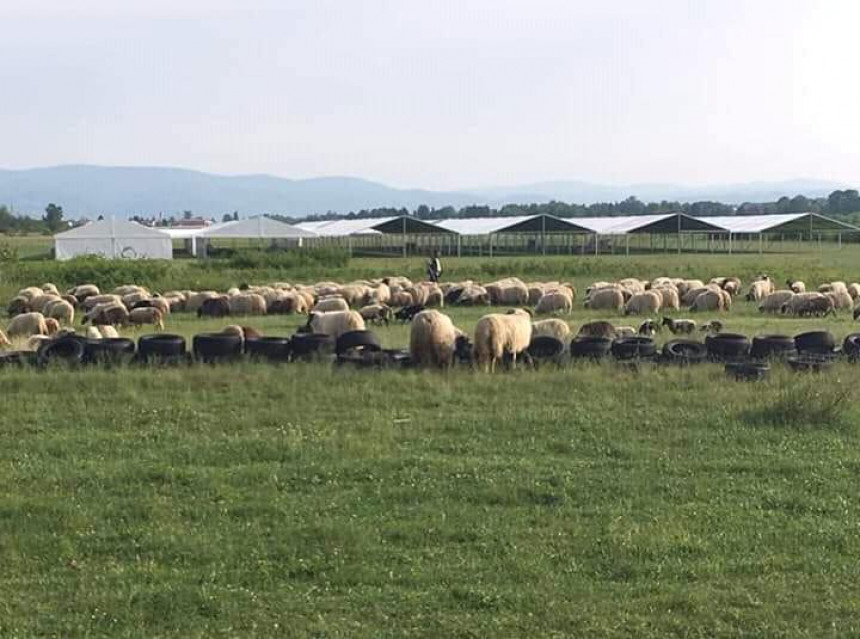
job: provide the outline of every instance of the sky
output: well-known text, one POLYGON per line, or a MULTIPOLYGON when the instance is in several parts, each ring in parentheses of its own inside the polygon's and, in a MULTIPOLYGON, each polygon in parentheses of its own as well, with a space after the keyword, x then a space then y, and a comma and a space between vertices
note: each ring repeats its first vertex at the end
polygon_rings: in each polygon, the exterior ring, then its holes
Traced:
POLYGON ((855 0, 219 0, 0 0, 0 167, 21 168, 75 163, 134 166, 176 166, 223 174, 265 173, 292 178, 345 175, 377 180, 400 188, 463 189, 556 180, 579 180, 611 184, 664 183, 696 185, 812 177, 856 184, 860 175, 860 87, 854 72, 860 3, 855 0))

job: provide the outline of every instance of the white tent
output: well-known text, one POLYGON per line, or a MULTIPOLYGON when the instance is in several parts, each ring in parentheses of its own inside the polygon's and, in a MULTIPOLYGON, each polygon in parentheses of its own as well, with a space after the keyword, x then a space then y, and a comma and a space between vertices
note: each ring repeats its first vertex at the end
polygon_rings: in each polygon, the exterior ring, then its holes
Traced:
POLYGON ((197 236, 204 238, 260 239, 295 239, 317 237, 317 233, 284 223, 261 215, 253 218, 213 225, 201 231, 197 236))
POLYGON ((82 255, 97 255, 111 259, 172 259, 172 243, 169 235, 161 231, 144 226, 135 222, 123 220, 109 219, 89 223, 54 236, 56 260, 66 260, 82 255))

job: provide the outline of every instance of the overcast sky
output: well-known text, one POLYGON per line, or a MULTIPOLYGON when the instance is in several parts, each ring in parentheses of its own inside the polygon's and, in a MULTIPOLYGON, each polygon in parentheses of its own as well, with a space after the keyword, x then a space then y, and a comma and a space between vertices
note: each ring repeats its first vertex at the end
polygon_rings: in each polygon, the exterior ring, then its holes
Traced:
POLYGON ((0 0, 0 167, 17 168, 71 163, 179 166, 220 173, 268 173, 286 177, 352 175, 403 187, 462 188, 566 179, 616 183, 666 182, 694 184, 808 177, 857 183, 860 172, 860 89, 856 69, 860 3, 855 0, 305 0, 0 0))

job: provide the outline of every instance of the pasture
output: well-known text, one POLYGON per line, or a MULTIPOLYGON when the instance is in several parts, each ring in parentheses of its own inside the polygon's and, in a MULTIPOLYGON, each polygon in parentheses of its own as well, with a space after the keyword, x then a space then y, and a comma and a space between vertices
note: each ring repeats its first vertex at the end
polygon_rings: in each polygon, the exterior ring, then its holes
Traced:
MULTIPOLYGON (((0 561, 0 633, 12 635, 109 636, 707 636, 733 634, 810 636, 858 634, 857 485, 860 468, 860 412, 855 401, 860 369, 845 363, 822 375, 795 374, 777 366, 771 379, 759 384, 732 382, 718 366, 627 371, 608 363, 503 373, 342 370, 319 364, 245 364, 167 369, 0 370, 0 561)), ((677 256, 445 260, 444 279, 518 277, 570 280, 582 291, 590 281, 623 277, 751 275, 767 270, 778 283, 791 276, 813 282, 857 278, 857 256, 847 250, 820 256, 677 256)), ((314 280, 421 274, 421 259, 355 260, 341 266, 253 269, 181 262, 141 275, 152 288, 314 280)), ((856 329, 849 311, 825 320, 766 316, 739 299, 722 319, 732 332, 791 334, 824 326, 840 338, 856 329)), ((63 267, 37 262, 0 273, 0 294, 4 300, 22 285, 51 280, 69 287, 63 267)), ((232 323, 172 313, 166 330, 188 336, 232 323)), ((268 335, 290 335, 303 320, 299 317, 270 316, 243 320, 268 335)), ((568 320, 574 328, 593 318, 636 324, 636 320, 583 309, 580 296, 568 320)), ((447 309, 459 327, 469 332, 486 308, 447 309)), ((408 327, 375 328, 386 346, 405 346, 408 327)))

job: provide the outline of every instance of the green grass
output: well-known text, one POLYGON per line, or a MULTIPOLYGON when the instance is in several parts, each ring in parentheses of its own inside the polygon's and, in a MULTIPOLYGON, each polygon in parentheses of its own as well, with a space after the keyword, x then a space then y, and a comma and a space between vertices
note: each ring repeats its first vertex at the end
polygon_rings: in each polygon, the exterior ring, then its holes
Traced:
MULTIPOLYGON (((0 370, 0 634, 14 636, 654 636, 842 636, 860 633, 857 488, 860 471, 860 369, 844 364, 823 375, 794 374, 778 366, 766 383, 731 382, 717 365, 625 372, 610 364, 496 374, 350 371, 318 365, 240 366, 67 371, 0 370)), ((511 268, 577 282, 627 275, 746 273, 758 269, 807 279, 852 278, 847 254, 777 261, 682 258, 608 258, 594 265, 560 259, 446 262, 451 278, 487 279, 486 270, 511 268)), ((825 326, 840 337, 856 329, 848 314, 820 321, 762 317, 751 304, 740 302, 723 319, 731 331, 788 333, 825 326)), ((420 270, 419 260, 352 260, 340 274, 358 277, 420 270)), ((166 330, 190 336, 231 322, 173 314, 166 330)), ((272 335, 292 333, 301 317, 267 317, 242 320, 272 335)), ((485 309, 451 309, 456 324, 469 331, 485 309)), ((629 324, 636 321, 583 310, 578 302, 570 324, 601 318, 629 324)), ((407 327, 377 329, 389 346, 405 346, 407 327)))

